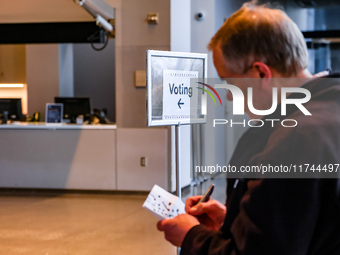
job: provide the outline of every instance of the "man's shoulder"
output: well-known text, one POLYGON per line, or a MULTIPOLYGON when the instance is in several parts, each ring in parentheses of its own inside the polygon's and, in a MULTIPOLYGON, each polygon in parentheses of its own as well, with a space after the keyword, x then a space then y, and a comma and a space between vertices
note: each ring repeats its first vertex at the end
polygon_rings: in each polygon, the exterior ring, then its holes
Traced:
POLYGON ((308 109, 313 115, 304 115, 301 111, 297 111, 285 118, 296 120, 296 126, 292 127, 288 127, 277 124, 269 135, 268 140, 263 150, 257 154, 252 158, 257 162, 264 162, 268 161, 275 162, 303 162, 307 163, 318 162, 338 162, 340 158, 340 100, 325 101, 319 100, 308 102, 308 109))
POLYGON ((312 100, 305 105, 306 109, 312 114, 310 115, 304 115, 301 111, 297 111, 287 117, 296 121, 296 127, 294 127, 294 133, 297 134, 307 136, 312 134, 317 135, 327 136, 332 135, 336 136, 340 135, 340 89, 338 99, 332 99, 328 100, 324 99, 318 100, 312 100))

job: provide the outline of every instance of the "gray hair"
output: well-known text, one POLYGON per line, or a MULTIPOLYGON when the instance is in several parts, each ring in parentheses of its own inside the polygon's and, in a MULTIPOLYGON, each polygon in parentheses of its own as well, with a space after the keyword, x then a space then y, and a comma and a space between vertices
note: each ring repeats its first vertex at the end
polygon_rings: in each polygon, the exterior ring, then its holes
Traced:
POLYGON ((283 75, 291 76, 308 67, 308 51, 302 34, 295 23, 282 11, 278 9, 271 9, 265 6, 257 6, 254 2, 250 2, 243 5, 239 10, 229 17, 211 40, 208 47, 211 50, 217 46, 221 47, 224 57, 227 61, 228 67, 233 71, 239 73, 243 73, 247 71, 254 61, 260 61, 265 63, 283 75))

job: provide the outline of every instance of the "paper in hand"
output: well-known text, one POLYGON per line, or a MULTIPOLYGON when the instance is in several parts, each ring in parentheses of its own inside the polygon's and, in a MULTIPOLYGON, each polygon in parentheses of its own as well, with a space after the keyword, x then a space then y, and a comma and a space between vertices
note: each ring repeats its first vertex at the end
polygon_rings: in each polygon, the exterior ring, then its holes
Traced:
POLYGON ((186 213, 185 212, 185 205, 181 200, 180 198, 168 192, 162 188, 157 185, 154 185, 143 205, 143 208, 145 208, 151 212, 160 219, 172 218, 180 214, 186 213))

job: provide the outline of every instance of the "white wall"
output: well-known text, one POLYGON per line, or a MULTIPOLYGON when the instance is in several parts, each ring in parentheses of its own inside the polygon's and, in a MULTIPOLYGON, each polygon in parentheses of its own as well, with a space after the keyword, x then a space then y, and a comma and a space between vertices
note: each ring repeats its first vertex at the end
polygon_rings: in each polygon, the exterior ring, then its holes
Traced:
POLYGON ((117 16, 116 23, 118 24, 116 34, 116 87, 117 99, 116 103, 117 125, 120 127, 146 127, 146 88, 136 88, 134 85, 134 72, 137 70, 146 70, 146 50, 150 49, 161 50, 170 50, 170 0, 165 0, 161 1, 157 0, 122 0, 119 6, 113 5, 116 9, 117 16), (148 13, 159 13, 159 25, 151 25, 147 24, 146 19, 148 13))
POLYGON ((171 4, 170 11, 171 15, 170 17, 171 25, 170 30, 171 46, 171 50, 174 51, 191 52, 191 0, 171 0, 171 4))
POLYGON ((33 45, 26 45, 26 65, 28 100, 28 113, 31 114, 35 112, 40 112, 42 120, 44 120, 45 110, 46 103, 54 102, 54 97, 59 94, 59 68, 58 61, 59 57, 58 52, 58 44, 51 44, 45 45, 35 44, 33 45))
MULTIPOLYGON (((171 0, 171 27, 170 31, 171 39, 171 51, 186 52, 191 52, 191 0, 171 0)), ((176 136, 175 127, 171 127, 171 132, 172 140, 171 147, 172 145, 171 164, 171 191, 176 191, 176 185, 183 187, 191 184, 192 159, 191 142, 191 125, 183 125, 179 127, 180 131, 180 137, 181 137, 179 146, 180 148, 180 184, 176 184, 176 136)))
MULTIPOLYGON (((208 53, 208 78, 218 78, 218 76, 212 60, 212 53, 208 51, 207 46, 212 37, 222 25, 226 19, 234 12, 241 7, 244 1, 242 0, 235 0, 231 1, 219 0, 208 1, 202 0, 197 0, 192 4, 191 41, 191 48, 192 52, 201 52, 208 53), (197 13, 202 13, 204 18, 201 20, 194 19, 197 13)), ((203 165, 227 164, 232 154, 241 133, 236 133, 234 129, 217 129, 213 128, 212 123, 214 118, 230 118, 231 103, 226 100, 225 93, 224 91, 218 91, 221 97, 223 103, 223 107, 215 106, 211 100, 208 100, 208 107, 207 124, 202 125, 202 131, 203 165)))
POLYGON ((73 97, 74 95, 74 70, 73 49, 73 44, 69 43, 64 43, 66 44, 59 44, 59 96, 64 97, 73 97))
MULTIPOLYGON (((208 43, 219 27, 223 24, 224 16, 223 14, 227 11, 224 1, 213 0, 215 1, 196 0, 192 7, 192 13, 191 18, 192 22, 191 27, 191 41, 192 43, 191 48, 193 52, 199 52, 208 53, 208 79, 214 78, 218 77, 212 61, 212 54, 207 48, 208 43), (204 14, 202 20, 197 20, 196 17, 198 13, 204 14)), ((202 125, 202 164, 205 165, 223 164, 226 153, 224 139, 225 136, 223 132, 217 134, 211 124, 214 118, 219 118, 224 115, 224 109, 221 107, 215 106, 211 100, 207 100, 208 105, 207 124, 202 125)))
MULTIPOLYGON (((208 53, 208 78, 217 78, 218 76, 213 64, 211 52, 208 51, 207 46, 211 38, 223 23, 225 19, 234 11, 240 7, 243 2, 239 0, 235 1, 215 0, 212 1, 200 0, 191 1, 171 0, 171 50, 176 51, 184 51, 200 53, 208 53), (198 13, 204 14, 202 19, 196 18, 198 13)), ((212 122, 214 118, 225 118, 226 112, 229 106, 224 103, 224 107, 216 107, 212 101, 208 100, 208 107, 207 124, 202 125, 201 130, 202 134, 194 137, 203 138, 200 142, 202 151, 201 163, 205 165, 226 164, 233 150, 235 144, 233 134, 230 130, 226 133, 223 129, 217 130, 212 127, 212 122)), ((190 141, 182 141, 181 150, 186 152, 185 156, 190 155, 190 141)), ((187 177, 188 171, 184 172, 182 178, 182 187, 192 179, 187 177)), ((189 129, 182 131, 184 137, 190 137, 191 133, 189 129)), ((188 162, 184 160, 182 164, 182 169, 188 169, 188 162)), ((171 180, 174 184, 174 175, 171 180)), ((180 127, 183 129, 188 127, 180 127)), ((220 94, 224 95, 222 91, 220 94)))
MULTIPOLYGON (((90 97, 91 109, 98 108, 96 109, 101 109, 105 108, 107 111, 108 117, 111 121, 115 121, 115 113, 116 109, 115 100, 115 40, 110 38, 107 45, 102 51, 94 51, 89 44, 73 44, 73 57, 74 65, 73 69, 74 79, 74 96, 81 97, 90 97)), ((100 47, 103 45, 96 45, 96 47, 100 47)))

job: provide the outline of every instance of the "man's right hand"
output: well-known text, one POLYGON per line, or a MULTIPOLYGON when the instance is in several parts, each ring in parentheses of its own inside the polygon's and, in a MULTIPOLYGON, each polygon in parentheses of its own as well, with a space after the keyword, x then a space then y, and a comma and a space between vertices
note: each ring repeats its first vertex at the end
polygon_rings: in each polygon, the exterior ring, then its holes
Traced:
POLYGON ((188 214, 192 215, 197 217, 201 224, 202 224, 208 227, 209 229, 214 230, 219 230, 223 223, 225 218, 227 209, 226 206, 216 200, 210 200, 206 202, 201 203, 197 205, 198 201, 203 197, 201 196, 191 196, 193 197, 189 197, 186 201, 185 209, 188 214))

